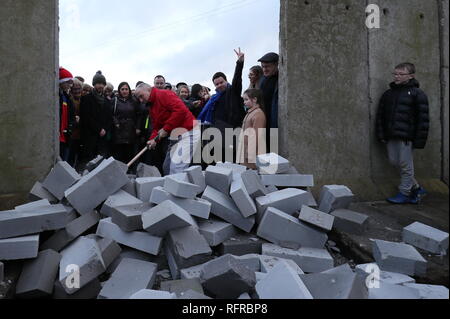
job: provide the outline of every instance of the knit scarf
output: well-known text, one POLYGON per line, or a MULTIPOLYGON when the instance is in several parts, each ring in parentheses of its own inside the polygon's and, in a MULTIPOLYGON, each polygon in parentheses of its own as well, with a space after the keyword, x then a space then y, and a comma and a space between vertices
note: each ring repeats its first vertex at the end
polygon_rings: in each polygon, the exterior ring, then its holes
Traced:
POLYGON ((92 93, 93 95, 96 100, 99 104, 99 105, 103 106, 105 103, 106 97, 105 99, 104 95, 100 94, 94 89, 93 88, 92 93))
MULTIPOLYGON (((202 123, 205 124, 213 124, 213 116, 215 108, 217 102, 222 96, 226 91, 225 89, 223 92, 219 92, 216 90, 217 93, 213 95, 205 106, 200 114, 197 119, 202 123)), ((231 87, 230 83, 229 85, 228 83, 227 89, 231 87)))

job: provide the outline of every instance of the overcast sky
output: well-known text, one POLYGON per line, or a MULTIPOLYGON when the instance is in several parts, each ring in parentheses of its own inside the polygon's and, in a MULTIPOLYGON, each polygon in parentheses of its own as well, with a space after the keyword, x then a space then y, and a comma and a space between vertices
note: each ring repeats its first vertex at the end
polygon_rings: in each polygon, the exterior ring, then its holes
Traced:
POLYGON ((173 84, 183 81, 191 85, 198 83, 214 88, 211 79, 213 74, 218 71, 224 72, 231 83, 237 58, 233 50, 239 47, 247 55, 243 76, 244 89, 248 86, 248 68, 258 64, 257 60, 267 52, 279 52, 279 18, 280 4, 279 0, 195 0, 191 1, 171 0, 158 1, 152 0, 60 0, 60 65, 68 69, 75 76, 81 74, 90 85, 96 71, 101 70, 108 81, 116 87, 121 81, 128 81, 133 88, 137 81, 153 82, 153 78, 159 74, 165 75, 167 81, 173 84))

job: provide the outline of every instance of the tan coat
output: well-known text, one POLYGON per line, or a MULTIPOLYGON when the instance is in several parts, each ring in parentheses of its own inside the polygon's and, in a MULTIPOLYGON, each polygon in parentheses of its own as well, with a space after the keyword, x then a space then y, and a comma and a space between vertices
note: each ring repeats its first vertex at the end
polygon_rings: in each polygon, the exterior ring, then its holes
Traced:
POLYGON ((237 162, 251 169, 256 169, 256 159, 257 155, 264 154, 266 153, 266 136, 265 132, 266 126, 266 117, 264 112, 258 107, 254 107, 248 111, 246 116, 243 121, 241 135, 240 133, 237 154, 237 162))

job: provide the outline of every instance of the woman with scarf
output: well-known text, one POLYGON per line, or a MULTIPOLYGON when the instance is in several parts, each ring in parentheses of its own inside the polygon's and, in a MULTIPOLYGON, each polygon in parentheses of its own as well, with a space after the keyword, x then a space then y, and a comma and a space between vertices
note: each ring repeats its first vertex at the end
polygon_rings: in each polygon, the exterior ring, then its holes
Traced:
POLYGON ((130 85, 126 82, 121 82, 118 88, 118 96, 112 99, 113 124, 112 137, 112 152, 115 159, 127 164, 134 156, 137 137, 140 133, 139 126, 142 114, 139 102, 132 96, 130 85))
POLYGON ((99 154, 105 157, 110 156, 109 146, 109 142, 112 125, 112 110, 110 102, 104 97, 104 89, 106 85, 106 79, 99 70, 93 79, 93 83, 94 88, 91 93, 83 97, 82 96, 80 107, 80 124, 82 136, 83 152, 83 159, 88 162, 99 154))

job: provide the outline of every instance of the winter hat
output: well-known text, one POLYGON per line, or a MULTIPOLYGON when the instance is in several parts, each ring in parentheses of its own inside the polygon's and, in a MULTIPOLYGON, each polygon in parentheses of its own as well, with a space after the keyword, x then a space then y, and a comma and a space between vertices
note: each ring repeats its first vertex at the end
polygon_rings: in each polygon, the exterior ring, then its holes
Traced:
POLYGON ((271 52, 264 55, 260 60, 259 58, 258 62, 275 63, 278 63, 279 61, 279 55, 277 53, 271 52))
POLYGON ((107 82, 106 84, 106 78, 103 76, 101 71, 98 71, 94 77, 93 80, 93 86, 95 86, 97 84, 104 84, 106 86, 107 82))
POLYGON ((59 83, 63 83, 68 81, 73 80, 73 75, 67 70, 62 67, 60 67, 59 70, 59 83))

